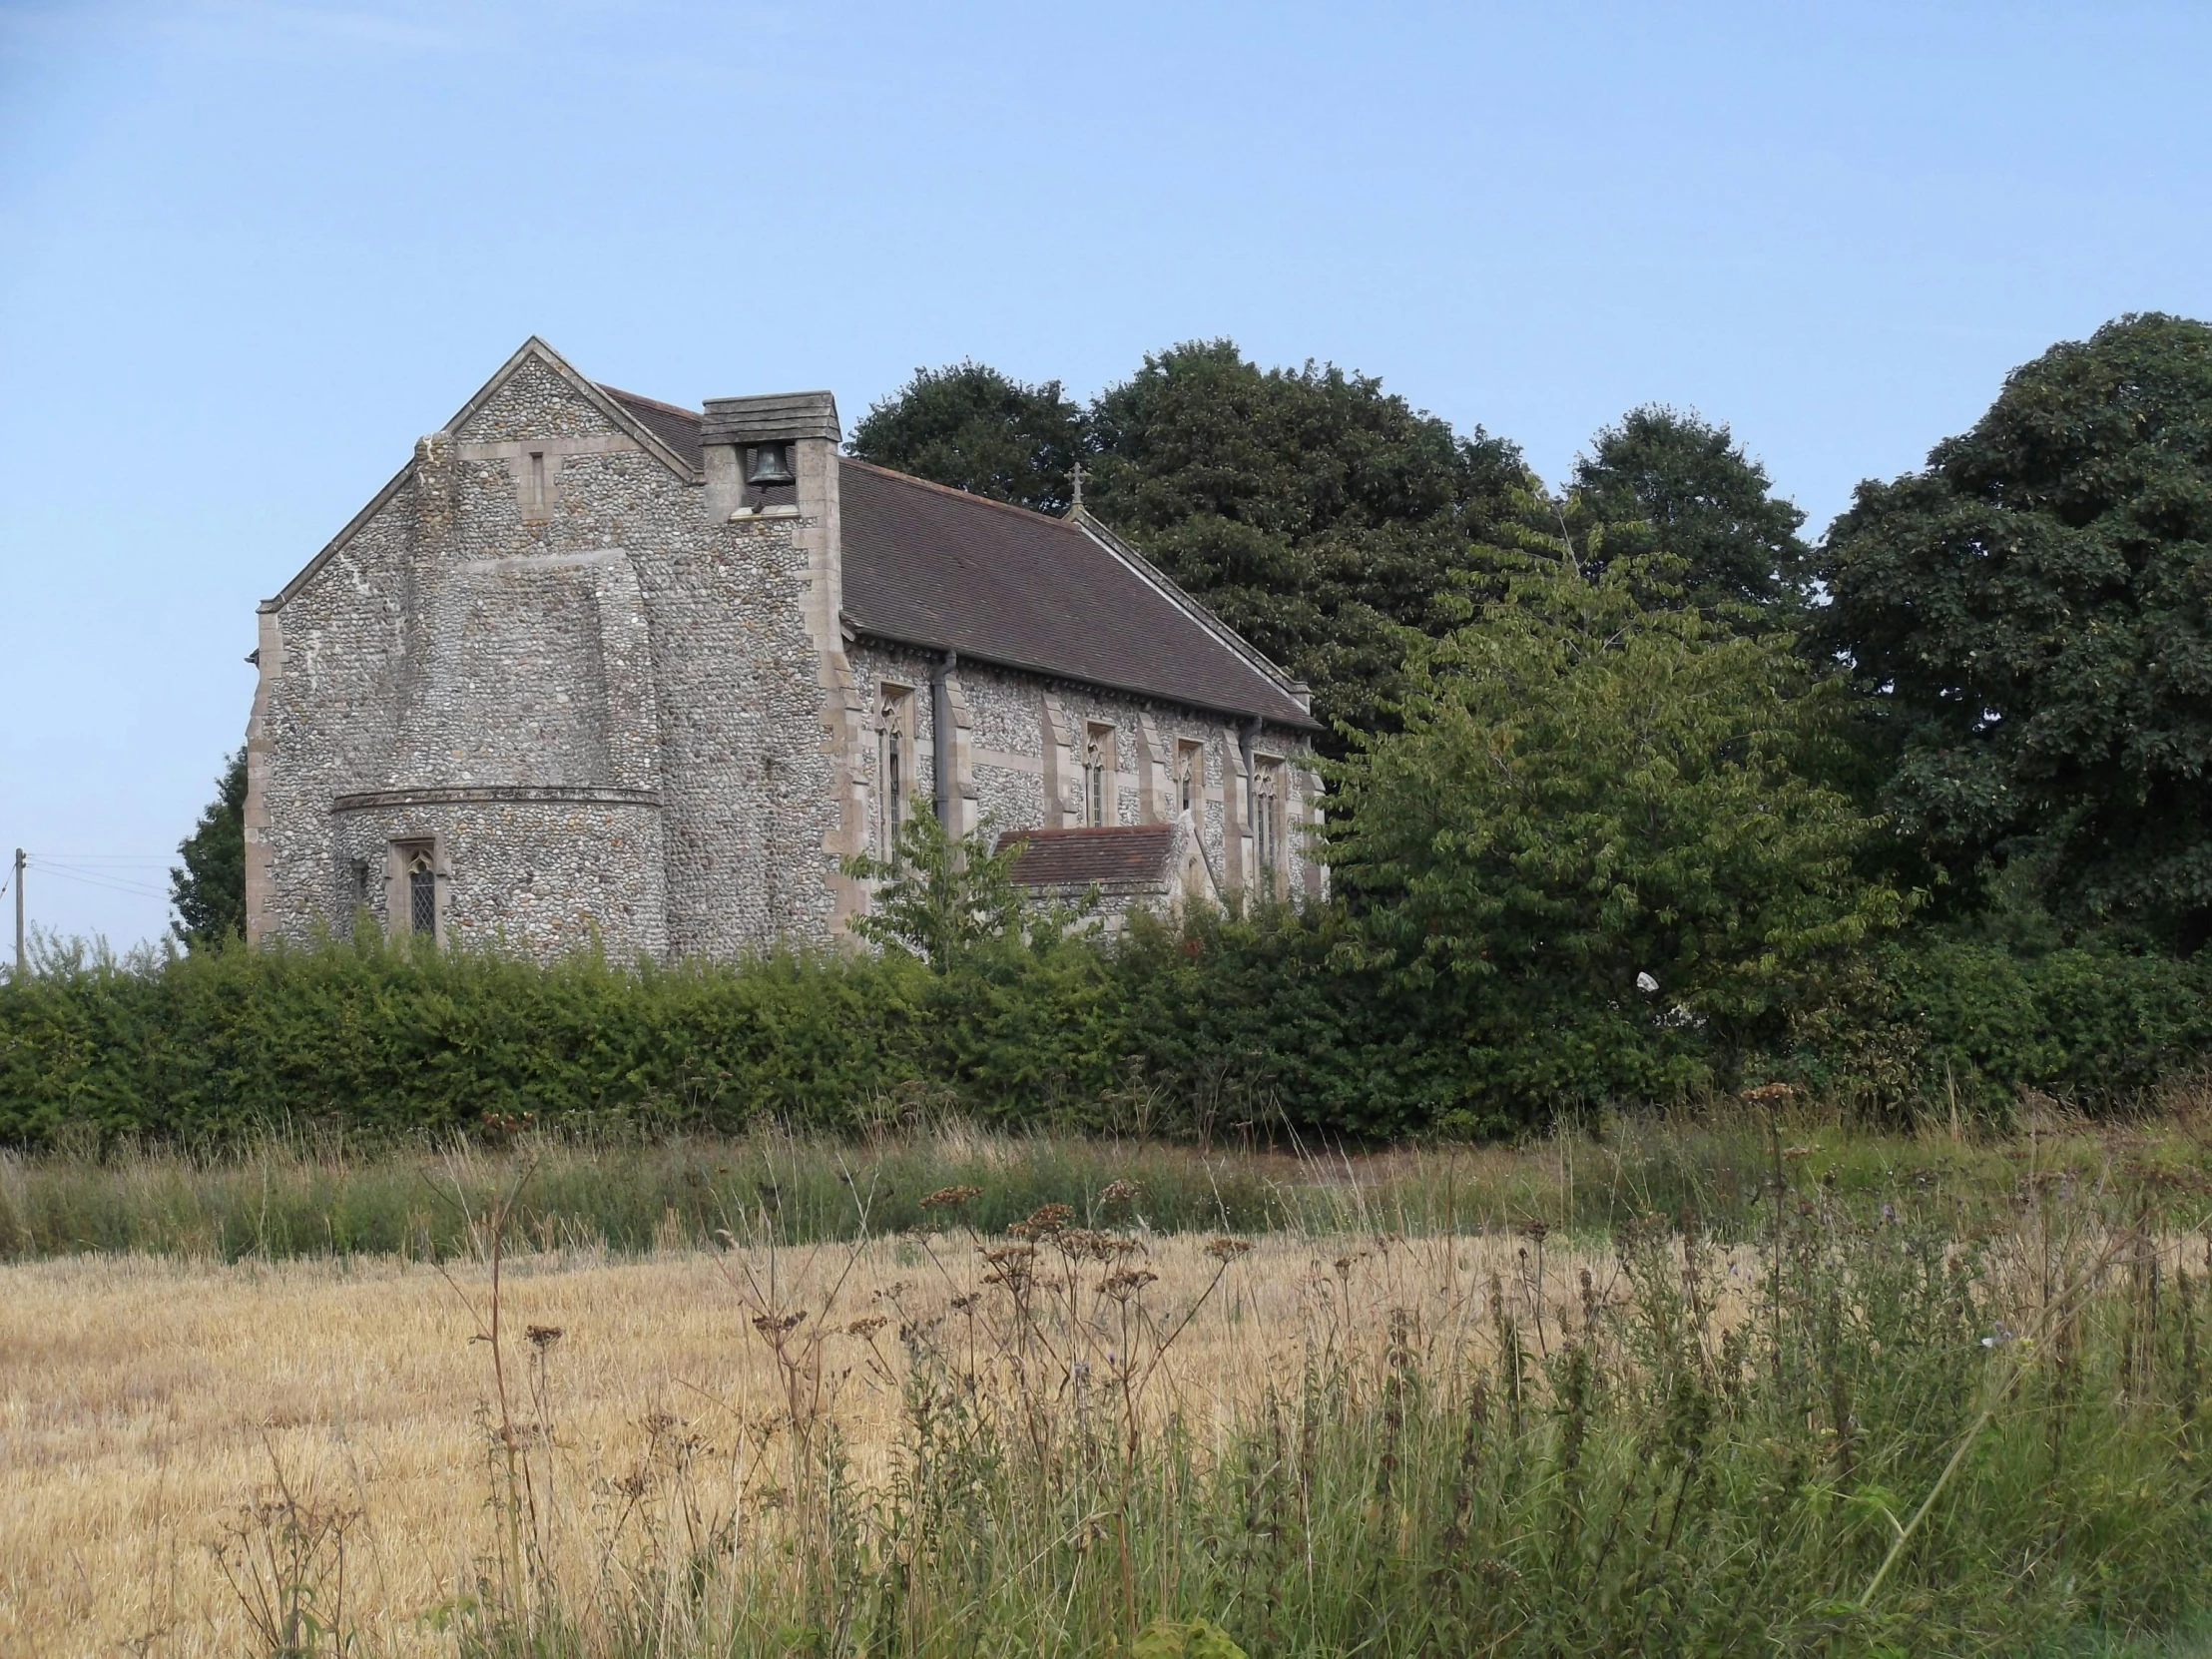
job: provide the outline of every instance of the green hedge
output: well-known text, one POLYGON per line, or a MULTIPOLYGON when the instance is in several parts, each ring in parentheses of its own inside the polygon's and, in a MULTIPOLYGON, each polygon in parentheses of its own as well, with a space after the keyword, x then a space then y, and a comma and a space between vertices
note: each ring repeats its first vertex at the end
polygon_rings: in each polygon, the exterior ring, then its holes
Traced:
POLYGON ((1889 944, 1849 967, 1780 1053, 1732 1048, 1723 1036, 1607 1009, 1518 1037, 1515 1049, 1469 1042, 1465 1009, 1406 992, 1358 950, 1355 925, 1337 911, 1200 917, 1179 928, 1139 923, 1118 943, 1003 944, 971 952, 946 974, 900 953, 776 956, 739 965, 628 969, 583 956, 544 968, 475 953, 409 957, 377 946, 210 950, 139 966, 64 961, 0 989, 0 1144, 45 1146, 65 1129, 219 1144, 280 1124, 327 1122, 368 1134, 446 1131, 525 1120, 557 1128, 742 1128, 760 1118, 836 1129, 933 1101, 990 1121, 1141 1130, 1276 1124, 1372 1142, 1424 1133, 1499 1135, 1542 1127, 1650 1070, 1652 1055, 1691 1056, 1712 1090, 1777 1076, 1878 1107, 2003 1113, 2029 1088, 2096 1110, 2130 1101, 2212 1056, 2212 977, 2193 963, 2080 949, 2029 957, 1930 936, 1889 944), (1563 1082, 1541 1098, 1510 1082, 1537 1051, 1553 1056, 1563 1082))
POLYGON ((1926 941, 1889 945, 1882 954, 1883 976, 1891 992, 1890 1019, 1918 1038, 1918 1096, 1933 1105, 1961 1089, 1966 1110, 2002 1111, 2029 1088, 2093 1110, 2132 1101, 2171 1076, 2200 1068, 2212 1053, 2212 977, 2194 962, 2076 948, 2019 958, 1994 945, 1926 941))
POLYGON ((66 964, 0 990, 0 1141, 44 1144, 66 1123, 190 1140, 224 1140, 277 1123, 326 1120, 369 1132, 447 1130, 518 1118, 569 1128, 629 1121, 735 1129, 760 1116, 837 1127, 916 1078, 939 1081, 980 1114, 1035 1111, 1094 1096, 1115 1078, 1103 963, 1086 950, 1012 951, 948 978, 902 955, 777 956, 735 967, 621 968, 584 955, 544 968, 481 954, 407 955, 335 944, 317 949, 201 950, 154 967, 66 964))

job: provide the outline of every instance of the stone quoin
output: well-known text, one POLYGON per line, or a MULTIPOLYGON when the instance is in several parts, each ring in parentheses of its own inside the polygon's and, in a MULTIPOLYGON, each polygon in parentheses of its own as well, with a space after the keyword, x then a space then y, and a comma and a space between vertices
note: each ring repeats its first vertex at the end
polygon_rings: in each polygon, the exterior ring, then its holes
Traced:
POLYGON ((777 944, 834 942, 871 897, 844 860, 888 848, 900 821, 933 809, 953 834, 1032 832, 1016 873, 1040 897, 1098 889, 1105 911, 1324 889, 1309 843, 1321 816, 1306 689, 1251 649, 1080 505, 1054 519, 844 457, 829 392, 711 399, 697 412, 593 383, 532 337, 260 613, 259 678, 249 729, 248 935, 258 941, 343 932, 365 913, 382 930, 545 957, 594 944, 615 958, 733 957, 777 944))

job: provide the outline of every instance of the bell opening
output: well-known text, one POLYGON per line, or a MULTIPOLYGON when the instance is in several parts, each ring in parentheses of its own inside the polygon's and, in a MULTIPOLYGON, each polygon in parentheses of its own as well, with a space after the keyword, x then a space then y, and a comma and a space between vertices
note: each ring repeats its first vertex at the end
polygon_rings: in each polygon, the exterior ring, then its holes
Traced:
POLYGON ((792 483, 796 481, 790 463, 789 445, 776 443, 755 446, 751 452, 747 477, 748 483, 760 485, 792 483))

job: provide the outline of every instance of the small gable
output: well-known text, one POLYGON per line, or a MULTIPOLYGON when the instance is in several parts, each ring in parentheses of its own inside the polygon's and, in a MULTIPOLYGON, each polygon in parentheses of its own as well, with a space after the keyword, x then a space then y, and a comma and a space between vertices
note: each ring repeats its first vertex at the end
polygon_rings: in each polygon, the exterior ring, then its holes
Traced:
POLYGON ((502 379, 496 376, 450 427, 457 439, 470 442, 495 442, 572 437, 627 435, 622 426, 601 407, 564 380, 542 359, 528 358, 513 367, 502 379))
POLYGON ((665 420, 644 418, 635 398, 616 395, 581 375, 542 339, 532 335, 455 414, 445 427, 464 445, 505 444, 528 442, 599 444, 626 440, 652 455, 687 482, 698 481, 697 443, 671 442, 665 420))

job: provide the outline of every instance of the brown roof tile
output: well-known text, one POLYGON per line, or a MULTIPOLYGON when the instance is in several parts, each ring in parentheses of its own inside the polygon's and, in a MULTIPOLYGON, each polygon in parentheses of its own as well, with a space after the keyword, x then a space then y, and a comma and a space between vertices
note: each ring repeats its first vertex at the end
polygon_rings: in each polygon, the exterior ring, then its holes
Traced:
POLYGON ((1284 688, 1135 566, 1079 526, 845 458, 840 468, 844 609, 854 626, 866 632, 1011 666, 1304 729, 1316 724, 1284 688))
POLYGON ((701 437, 702 417, 699 413, 600 383, 599 389, 623 405, 643 424, 697 470, 703 465, 701 437))
POLYGON ((1019 842, 1023 849, 1011 873, 1022 885, 1048 887, 1159 885, 1173 876, 1167 865, 1175 844, 1176 825, 1152 825, 1009 831, 998 838, 999 850, 1019 842))

